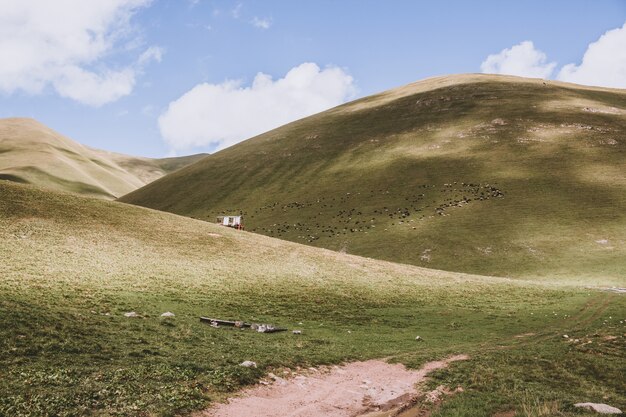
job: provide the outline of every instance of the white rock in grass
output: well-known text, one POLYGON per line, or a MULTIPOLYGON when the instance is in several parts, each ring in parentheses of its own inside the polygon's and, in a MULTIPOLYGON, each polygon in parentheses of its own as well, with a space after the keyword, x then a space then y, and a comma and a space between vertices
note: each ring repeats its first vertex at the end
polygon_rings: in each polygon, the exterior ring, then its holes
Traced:
POLYGON ((124 313, 124 316, 127 317, 131 318, 135 317, 139 317, 139 316, 136 312, 132 311, 130 312, 124 313))
POLYGON ((241 366, 249 368, 257 368, 257 366, 256 362, 251 361, 247 360, 243 362, 239 365, 241 366))
POLYGON ((293 329, 292 334, 297 335, 301 335, 302 333, 302 331, 300 330, 294 330, 293 329))
POLYGON ((615 407, 610 406, 606 404, 596 403, 577 403, 573 405, 579 408, 583 408, 591 410, 601 414, 621 414, 622 412, 621 410, 615 407))
POLYGON ((416 336, 415 340, 418 341, 423 341, 424 339, 420 336, 416 336))
POLYGON ((174 317, 175 315, 174 313, 167 311, 169 312, 166 312, 162 314, 161 313, 161 317, 174 317))

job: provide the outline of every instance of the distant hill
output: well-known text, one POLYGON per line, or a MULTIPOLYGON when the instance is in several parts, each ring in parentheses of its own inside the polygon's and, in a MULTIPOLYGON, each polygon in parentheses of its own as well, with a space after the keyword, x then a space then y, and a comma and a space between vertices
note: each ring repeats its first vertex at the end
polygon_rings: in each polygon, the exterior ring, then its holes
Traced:
POLYGON ((360 255, 441 269, 491 275, 535 278, 561 276, 588 280, 599 277, 624 277, 626 268, 626 91, 515 77, 486 75, 460 75, 429 79, 355 101, 267 132, 217 153, 122 197, 122 201, 212 221, 218 214, 243 213, 248 231, 360 255))
POLYGON ((202 154, 176 158, 153 159, 124 155, 90 148, 80 144, 56 132, 33 119, 21 118, 0 119, 0 178, 25 183, 29 183, 54 190, 67 191, 109 199, 114 199, 184 166, 197 161, 206 155, 202 154))

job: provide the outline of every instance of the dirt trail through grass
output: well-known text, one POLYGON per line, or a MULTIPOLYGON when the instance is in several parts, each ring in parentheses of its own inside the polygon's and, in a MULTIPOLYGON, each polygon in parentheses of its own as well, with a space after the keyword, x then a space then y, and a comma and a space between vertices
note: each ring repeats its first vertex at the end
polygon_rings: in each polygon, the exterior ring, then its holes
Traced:
POLYGON ((427 362, 419 370, 409 370, 400 364, 392 364, 379 360, 351 363, 321 370, 310 370, 305 374, 290 374, 286 379, 272 374, 274 382, 269 385, 260 385, 244 391, 240 397, 234 398, 225 404, 220 404, 197 415, 208 417, 247 417, 253 415, 257 417, 274 416, 278 413, 282 416, 305 417, 323 416, 334 417, 375 415, 391 415, 402 407, 411 403, 419 393, 415 385, 423 382, 428 374, 435 370, 445 368, 452 362, 469 359, 467 355, 456 355, 440 361, 427 362))
POLYGON ((557 335, 583 329, 602 316, 603 314, 615 299, 615 295, 603 294, 592 297, 575 315, 565 317, 551 326, 536 332, 535 331, 514 335, 512 339, 503 340, 499 343, 493 344, 493 342, 485 343, 481 348, 482 352, 506 349, 512 349, 535 344, 543 343, 557 335))
POLYGON ((599 318, 602 314, 608 307, 614 299, 616 297, 613 295, 604 295, 599 296, 592 301, 582 309, 580 313, 576 316, 574 318, 578 325, 582 327, 587 325, 599 318), (588 317, 584 317, 590 312, 591 313, 588 317))
MULTIPOLYGON (((338 417, 345 416, 380 417, 416 415, 426 410, 412 404, 429 396, 424 383, 431 372, 446 368, 451 362, 468 359, 467 355, 456 355, 441 361, 428 362, 417 370, 407 370, 402 364, 390 364, 381 359, 352 363, 339 367, 335 366, 302 374, 290 373, 280 376, 270 375, 272 381, 267 385, 261 385, 245 390, 225 404, 219 404, 196 415, 196 417, 239 417, 253 415, 260 417, 275 415, 278 409, 281 415, 296 417, 323 416, 338 417)), ((515 336, 511 339, 502 339, 500 343, 482 348, 483 352, 530 347, 546 343, 557 335, 579 331, 599 319, 617 297, 611 294, 598 294, 592 296, 586 304, 573 315, 564 317, 548 328, 515 336)), ((436 398, 431 404, 439 403, 443 398, 436 398)), ((440 397, 446 393, 435 391, 440 397)), ((392 357, 398 359, 403 354, 392 357)))

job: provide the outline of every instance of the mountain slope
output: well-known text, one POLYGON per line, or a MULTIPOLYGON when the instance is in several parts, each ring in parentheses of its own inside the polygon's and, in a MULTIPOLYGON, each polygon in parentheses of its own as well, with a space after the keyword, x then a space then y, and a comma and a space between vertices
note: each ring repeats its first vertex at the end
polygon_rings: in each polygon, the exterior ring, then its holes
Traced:
POLYGON ((0 120, 0 178, 21 182, 30 183, 55 190, 68 191, 110 199, 123 195, 185 165, 201 159, 204 155, 196 155, 178 158, 155 159, 135 157, 88 148, 63 136, 32 119, 11 118, 0 120))
POLYGON ((496 412, 549 401, 567 405, 585 398, 623 407, 623 325, 617 323, 626 310, 626 297, 561 283, 548 284, 445 272, 357 257, 222 227, 205 222, 112 201, 61 193, 0 180, 0 258, 3 262, 0 283, 0 415, 88 416, 92 415, 153 416, 185 415, 258 380, 270 371, 282 376, 286 370, 372 358, 391 358, 412 367, 463 352, 472 358, 464 369, 456 365, 432 378, 432 389, 439 385, 466 388, 445 401, 458 410, 451 415, 493 416, 496 412), (201 316, 266 323, 303 331, 266 334, 229 328, 214 328, 197 320, 201 316), (258 363, 255 369, 238 365, 247 359, 258 363), (174 317, 161 317, 163 312, 174 312, 174 317))
POLYGON ((235 145, 123 197, 123 201, 212 221, 217 214, 243 212, 248 230, 281 238, 361 255, 442 269, 492 275, 522 277, 560 276, 584 279, 625 276, 626 267, 626 92, 514 77, 482 75, 463 75, 430 79, 359 100, 295 122, 235 145))

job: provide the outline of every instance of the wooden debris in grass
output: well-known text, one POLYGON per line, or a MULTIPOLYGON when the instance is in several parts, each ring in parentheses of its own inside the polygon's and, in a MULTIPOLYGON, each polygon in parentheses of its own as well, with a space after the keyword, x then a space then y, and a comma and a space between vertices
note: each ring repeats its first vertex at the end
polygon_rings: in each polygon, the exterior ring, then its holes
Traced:
POLYGON ((218 319, 211 318, 205 317, 200 317, 200 321, 210 324, 213 327, 217 328, 221 326, 239 328, 241 329, 248 328, 255 330, 260 333, 271 333, 287 331, 289 329, 276 327, 271 324, 266 324, 248 323, 241 321, 234 321, 218 319))

